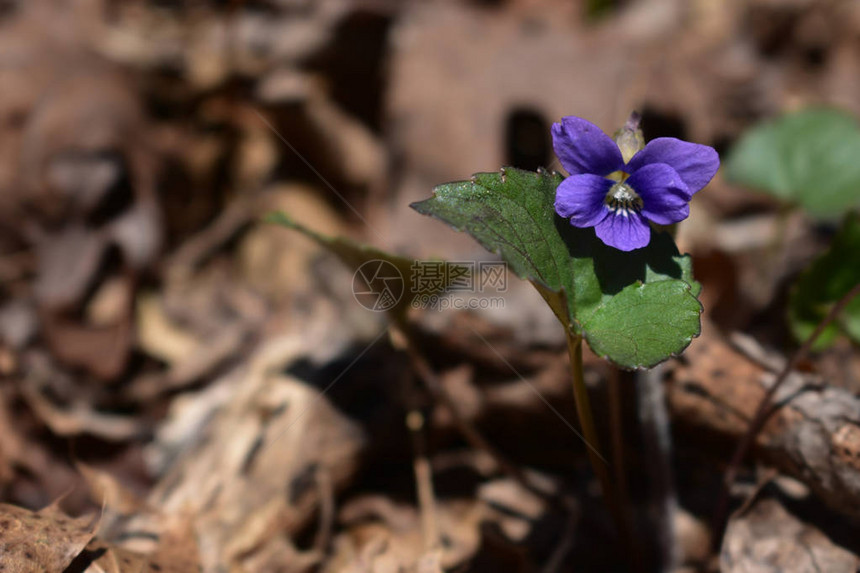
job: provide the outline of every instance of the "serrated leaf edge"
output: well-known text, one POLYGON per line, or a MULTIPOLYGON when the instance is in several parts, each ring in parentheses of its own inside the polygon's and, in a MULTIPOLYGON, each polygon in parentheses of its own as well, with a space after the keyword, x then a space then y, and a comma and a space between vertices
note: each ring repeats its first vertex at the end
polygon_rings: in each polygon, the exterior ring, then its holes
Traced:
MULTIPOLYGON (((701 336, 702 328, 701 316, 704 311, 704 307, 700 300, 693 294, 691 285, 685 281, 678 279, 670 279, 666 280, 656 281, 647 284, 654 285, 666 282, 678 282, 684 285, 686 294, 696 301, 699 307, 699 319, 697 332, 690 336, 684 338, 683 346, 678 351, 670 353, 664 358, 652 363, 643 365, 637 365, 633 367, 621 364, 610 358, 608 354, 603 354, 593 351, 595 355, 610 362, 620 368, 629 371, 643 371, 654 367, 666 361, 679 356, 687 349, 694 339, 701 336)), ((581 334, 589 344, 589 348, 591 348, 591 343, 588 337, 588 332, 581 326, 582 330, 581 334)), ((596 313, 608 303, 602 301, 599 306, 595 309, 592 315, 596 313)), ((638 285, 634 284, 629 286, 643 287, 647 285, 637 280, 638 285)))

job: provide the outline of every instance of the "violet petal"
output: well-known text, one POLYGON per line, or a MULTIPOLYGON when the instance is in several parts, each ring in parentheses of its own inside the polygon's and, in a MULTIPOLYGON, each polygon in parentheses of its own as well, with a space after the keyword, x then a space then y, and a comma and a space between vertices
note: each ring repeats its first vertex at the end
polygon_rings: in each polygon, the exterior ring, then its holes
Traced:
POLYGON ((687 186, 676 171, 668 165, 660 163, 646 165, 634 172, 626 181, 641 197, 643 204, 641 214, 646 218, 658 224, 666 225, 679 222, 689 216, 689 202, 691 195, 687 186))
POLYGON ((669 165, 678 173, 692 194, 700 190, 713 178, 719 167, 719 157, 716 151, 709 146, 687 142, 674 138, 663 137, 655 139, 650 142, 632 158, 625 169, 628 173, 632 173, 649 164, 662 163, 669 165))
POLYGON ((650 227, 640 214, 632 212, 625 216, 613 214, 605 218, 595 226, 596 235, 607 245, 623 251, 629 251, 647 246, 650 241, 650 227))
POLYGON ((623 168, 624 163, 620 150, 613 140, 595 125, 583 119, 573 116, 563 117, 561 123, 554 123, 551 130, 554 150, 561 163, 570 175, 589 173, 600 175, 606 175, 623 168))
POLYGON ((609 212, 604 203, 604 198, 614 182, 603 177, 591 174, 581 174, 570 176, 562 181, 556 190, 555 209, 560 216, 570 220, 572 225, 583 228, 594 226, 604 219, 609 212))

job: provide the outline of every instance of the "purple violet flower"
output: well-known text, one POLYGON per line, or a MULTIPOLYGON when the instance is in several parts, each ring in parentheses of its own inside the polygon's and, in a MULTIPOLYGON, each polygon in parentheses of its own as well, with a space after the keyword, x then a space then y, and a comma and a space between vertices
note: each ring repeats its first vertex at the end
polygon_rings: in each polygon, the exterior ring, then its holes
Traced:
POLYGON ((700 190, 712 179, 719 167, 719 156, 713 148, 668 137, 654 139, 642 148, 637 116, 633 115, 617 138, 618 144, 593 124, 581 118, 569 116, 552 125, 553 146, 560 161, 570 175, 558 186, 554 210, 577 228, 595 227, 596 235, 606 244, 624 252, 648 246, 651 231, 648 221, 663 225, 677 223, 689 216, 689 203, 693 194, 700 190))

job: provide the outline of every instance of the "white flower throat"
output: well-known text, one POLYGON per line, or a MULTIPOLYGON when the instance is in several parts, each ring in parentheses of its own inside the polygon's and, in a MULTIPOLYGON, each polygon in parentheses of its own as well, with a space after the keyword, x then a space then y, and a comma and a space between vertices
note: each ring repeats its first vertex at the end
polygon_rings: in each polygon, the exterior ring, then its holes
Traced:
POLYGON ((639 213, 643 207, 643 200, 635 191, 632 187, 623 182, 618 182, 611 187, 604 200, 604 203, 610 211, 617 215, 627 217, 632 212, 639 213))

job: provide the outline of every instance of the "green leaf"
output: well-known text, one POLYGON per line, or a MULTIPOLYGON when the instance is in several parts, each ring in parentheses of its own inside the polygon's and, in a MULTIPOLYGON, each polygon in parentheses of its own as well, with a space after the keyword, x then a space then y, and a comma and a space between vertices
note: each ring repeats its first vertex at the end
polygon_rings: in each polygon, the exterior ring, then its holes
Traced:
POLYGON ((592 334, 587 338, 593 351, 598 355, 608 357, 619 363, 628 364, 639 362, 645 364, 656 364, 673 352, 673 345, 686 340, 684 346, 689 343, 691 332, 699 334, 701 305, 695 297, 689 295, 690 285, 678 280, 663 280, 654 283, 630 285, 614 296, 589 317, 582 327, 592 334))
MULTIPOLYGON (((852 214, 846 218, 831 244, 830 248, 801 274, 792 291, 789 302, 789 321, 792 332, 800 342, 808 338, 816 327, 826 316, 834 304, 860 282, 860 216, 852 214)), ((856 297, 846 307, 833 323, 829 325, 819 337, 813 348, 818 350, 823 349, 833 344, 840 334, 846 334, 855 342, 860 343, 860 297, 856 297)))
POLYGON ((764 191, 788 202, 800 205, 811 214, 818 217, 830 217, 842 214, 847 209, 860 204, 860 130, 855 119, 849 114, 831 109, 811 109, 787 115, 754 128, 746 134, 731 151, 725 164, 725 174, 729 180, 764 191))
POLYGON ((430 297, 444 292, 453 281, 473 271, 465 266, 443 261, 421 261, 392 254, 368 245, 362 244, 345 237, 332 237, 318 233, 297 222, 284 213, 278 212, 267 215, 264 222, 278 224, 297 231, 310 238, 335 255, 352 271, 357 272, 364 264, 371 264, 371 271, 380 260, 389 263, 396 268, 393 282, 397 283, 397 274, 400 279, 399 290, 395 287, 395 303, 381 307, 393 314, 396 320, 402 320, 416 299, 430 297), (440 272, 437 281, 422 280, 417 282, 417 286, 411 279, 414 275, 416 267, 422 265, 445 266, 444 271, 440 272))
POLYGON ((555 191, 562 178, 558 173, 530 172, 506 167, 501 173, 478 173, 471 180, 439 185, 434 191, 434 197, 412 205, 418 212, 438 218, 458 230, 467 232, 489 250, 500 255, 517 275, 533 283, 565 327, 584 336, 595 352, 626 368, 649 367, 683 350, 700 331, 699 315, 701 306, 696 297, 701 287, 692 277, 689 257, 679 255, 673 240, 667 233, 653 231, 651 243, 645 248, 626 253, 607 246, 595 236, 593 229, 577 229, 556 215, 554 209, 555 191))

